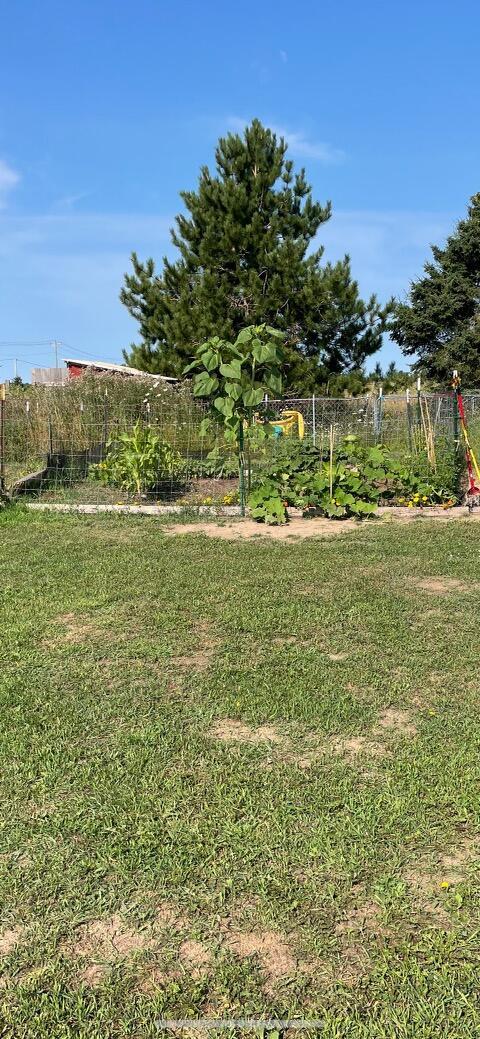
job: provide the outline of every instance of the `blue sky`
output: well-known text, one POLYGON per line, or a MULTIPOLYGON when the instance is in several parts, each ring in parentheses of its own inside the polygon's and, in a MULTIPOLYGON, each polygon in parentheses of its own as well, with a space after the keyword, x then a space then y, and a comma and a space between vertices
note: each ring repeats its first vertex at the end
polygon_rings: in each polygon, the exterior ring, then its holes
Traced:
MULTIPOLYGON (((371 0, 305 0, 301 5, 269 0, 244 3, 126 0, 0 0, 0 365, 0 377, 11 377, 13 356, 21 357, 20 372, 26 377, 30 363, 53 364, 52 339, 68 344, 60 353, 116 360, 136 335, 136 325, 117 299, 132 249, 142 257, 171 253, 168 230, 179 207, 178 190, 195 186, 200 164, 211 164, 217 136, 255 116, 285 134, 295 163, 305 166, 318 200, 332 199, 334 216, 319 234, 330 259, 350 252, 353 271, 364 293, 405 295, 410 279, 420 272, 431 242, 440 242, 464 213, 470 195, 480 189, 479 80, 480 7, 472 0, 424 0, 382 3, 371 0)), ((386 343, 380 359, 400 358, 395 346, 386 343)))

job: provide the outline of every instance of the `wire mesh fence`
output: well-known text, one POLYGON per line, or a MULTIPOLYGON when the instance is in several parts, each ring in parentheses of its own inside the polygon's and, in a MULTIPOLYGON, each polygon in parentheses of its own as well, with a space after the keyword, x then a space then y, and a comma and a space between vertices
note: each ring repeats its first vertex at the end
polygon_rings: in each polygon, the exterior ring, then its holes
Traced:
POLYGON ((234 449, 226 443, 220 429, 213 427, 206 431, 201 427, 208 411, 204 403, 193 398, 187 385, 175 387, 122 379, 102 378, 95 376, 61 387, 33 387, 23 391, 7 393, 4 408, 4 487, 12 496, 35 497, 48 501, 90 503, 120 503, 143 499, 154 501, 181 501, 189 496, 194 504, 216 494, 236 495, 238 466, 234 449), (118 467, 114 473, 105 470, 104 465, 121 442, 126 471, 142 470, 149 473, 148 486, 122 475, 118 467), (148 436, 135 442, 134 436, 148 430, 148 436))
MULTIPOLYGON (((193 397, 188 383, 176 385, 157 384, 144 380, 87 376, 64 386, 9 389, 3 407, 3 446, 0 450, 4 488, 9 494, 55 502, 120 503, 144 499, 154 502, 176 502, 180 504, 234 504, 238 499, 238 465, 235 445, 225 439, 220 426, 204 430, 207 405, 193 397), (107 467, 120 442, 125 455, 135 453, 131 437, 147 429, 150 433, 139 445, 147 457, 154 437, 158 443, 151 459, 149 482, 124 481, 107 467)), ((451 486, 459 456, 459 428, 454 394, 371 395, 363 397, 266 400, 258 415, 258 421, 269 420, 273 427, 289 416, 287 434, 314 444, 325 457, 331 435, 338 446, 346 435, 354 435, 366 446, 383 443, 400 459, 414 459, 419 466, 436 473, 439 481, 451 486)), ((473 442, 480 443, 480 393, 465 394, 465 405, 473 442)), ((274 435, 252 450, 253 479, 276 449, 278 440, 274 435)))

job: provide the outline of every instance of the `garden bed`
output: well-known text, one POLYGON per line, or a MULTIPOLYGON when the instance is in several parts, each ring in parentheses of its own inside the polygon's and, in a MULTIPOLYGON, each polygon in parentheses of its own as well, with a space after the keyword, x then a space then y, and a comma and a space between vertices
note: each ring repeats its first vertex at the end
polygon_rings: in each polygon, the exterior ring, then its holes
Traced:
POLYGON ((171 485, 158 492, 150 492, 146 495, 138 496, 115 487, 107 486, 89 478, 69 484, 58 483, 42 487, 22 496, 21 501, 31 501, 38 500, 46 503, 85 504, 156 504, 160 505, 177 504, 187 506, 216 504, 221 505, 236 504, 238 497, 238 479, 194 479, 185 484, 171 485))

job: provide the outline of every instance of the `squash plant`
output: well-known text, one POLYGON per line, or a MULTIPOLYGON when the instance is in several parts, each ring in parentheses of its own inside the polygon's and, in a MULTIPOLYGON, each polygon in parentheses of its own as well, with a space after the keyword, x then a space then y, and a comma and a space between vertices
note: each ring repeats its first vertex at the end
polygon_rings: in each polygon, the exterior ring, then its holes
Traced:
POLYGON ((256 519, 269 525, 279 525, 287 522, 287 514, 286 503, 282 498, 277 485, 272 481, 265 480, 256 488, 251 492, 248 498, 248 504, 252 518, 256 519))
MULTIPOLYGON (((248 445, 253 426, 255 413, 267 394, 279 397, 282 392, 283 333, 263 323, 255 326, 251 325, 242 330, 233 343, 221 339, 216 335, 198 347, 194 361, 184 369, 184 374, 193 373, 193 396, 207 399, 211 416, 222 423, 227 437, 236 440, 238 451, 241 512, 245 513, 245 438, 248 445)), ((255 431, 256 438, 268 435, 268 428, 259 426, 255 431)))
POLYGON ((287 511, 288 505, 301 509, 306 517, 321 514, 337 519, 350 516, 367 517, 375 512, 379 499, 406 502, 410 505, 452 504, 449 492, 427 480, 405 464, 392 457, 388 448, 380 445, 365 447, 353 436, 347 436, 339 446, 330 465, 316 448, 296 442, 284 446, 264 469, 264 481, 250 494, 249 503, 254 517, 267 523, 285 522, 288 518, 287 511), (407 495, 408 499, 399 497, 400 493, 407 495))

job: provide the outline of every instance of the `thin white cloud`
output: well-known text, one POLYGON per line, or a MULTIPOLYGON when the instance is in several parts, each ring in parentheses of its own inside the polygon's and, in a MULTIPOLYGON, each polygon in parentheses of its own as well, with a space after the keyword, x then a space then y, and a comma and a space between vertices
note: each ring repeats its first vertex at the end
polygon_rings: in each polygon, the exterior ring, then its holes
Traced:
MULTIPOLYGON (((344 151, 333 146, 327 142, 313 140, 300 130, 292 130, 280 125, 266 121, 268 126, 279 138, 283 137, 293 155, 318 161, 324 164, 335 164, 345 161, 346 155, 344 151)), ((229 116, 226 122, 231 129, 242 132, 250 120, 236 116, 229 116)))
POLYGON ((55 201, 53 209, 59 212, 68 213, 74 210, 78 202, 82 201, 86 198, 91 196, 92 192, 90 191, 83 191, 63 196, 55 201))
POLYGON ((0 208, 4 207, 6 203, 6 199, 8 192, 12 190, 20 181, 20 175, 4 160, 0 158, 0 208))
POLYGON ((280 58, 283 63, 287 63, 288 59, 288 55, 286 51, 282 49, 279 52, 279 54, 280 58))

